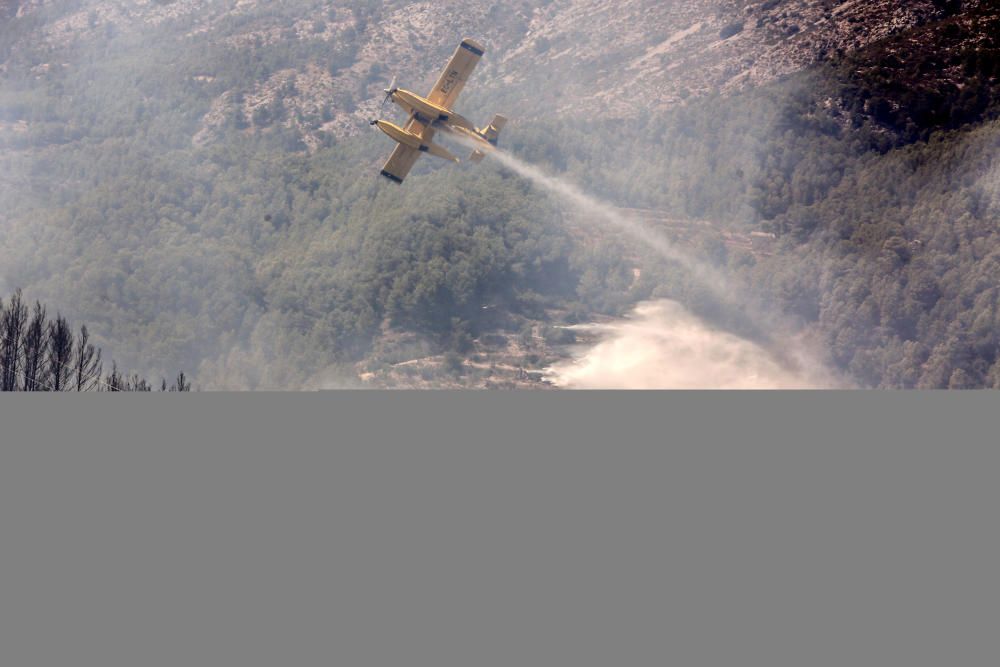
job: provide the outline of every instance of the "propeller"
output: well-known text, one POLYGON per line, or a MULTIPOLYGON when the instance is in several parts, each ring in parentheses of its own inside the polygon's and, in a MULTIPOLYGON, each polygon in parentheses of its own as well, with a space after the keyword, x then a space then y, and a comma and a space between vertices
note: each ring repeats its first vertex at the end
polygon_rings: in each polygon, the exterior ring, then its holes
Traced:
MULTIPOLYGON (((393 94, 398 90, 397 83, 397 77, 394 75, 388 88, 382 90, 385 94, 385 95, 378 109, 378 117, 381 118, 385 104, 391 99, 393 94)), ((370 126, 375 126, 377 123, 377 119, 373 119, 369 121, 370 126)))
POLYGON ((398 90, 397 83, 397 77, 394 75, 388 88, 383 90, 386 94, 380 106, 380 111, 384 106, 391 98, 394 93, 398 90))

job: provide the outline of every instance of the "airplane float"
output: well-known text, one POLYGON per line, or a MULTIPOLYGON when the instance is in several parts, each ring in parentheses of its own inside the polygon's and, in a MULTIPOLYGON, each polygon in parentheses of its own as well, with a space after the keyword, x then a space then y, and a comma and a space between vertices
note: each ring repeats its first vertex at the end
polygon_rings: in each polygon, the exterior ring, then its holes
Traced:
POLYGON ((484 53, 484 48, 474 40, 466 38, 458 46, 431 92, 426 98, 397 87, 394 78, 381 105, 391 100, 410 115, 403 128, 383 119, 370 120, 370 124, 380 129, 398 144, 382 168, 381 175, 398 184, 402 183, 421 153, 427 153, 454 162, 460 161, 449 150, 432 141, 436 131, 440 130, 461 137, 471 139, 476 146, 469 158, 474 162, 480 162, 486 154, 496 147, 499 134, 508 119, 497 113, 489 125, 480 129, 452 109, 469 76, 484 53))

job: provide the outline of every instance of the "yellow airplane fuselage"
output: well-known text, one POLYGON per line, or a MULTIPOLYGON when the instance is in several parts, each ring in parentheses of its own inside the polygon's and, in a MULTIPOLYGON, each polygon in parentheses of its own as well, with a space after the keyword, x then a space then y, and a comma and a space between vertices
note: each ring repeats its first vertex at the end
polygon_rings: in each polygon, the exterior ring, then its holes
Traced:
POLYGON ((407 113, 417 113, 427 124, 450 125, 465 128, 475 133, 476 129, 473 124, 459 114, 431 102, 425 98, 405 89, 397 89, 392 95, 392 100, 407 113))

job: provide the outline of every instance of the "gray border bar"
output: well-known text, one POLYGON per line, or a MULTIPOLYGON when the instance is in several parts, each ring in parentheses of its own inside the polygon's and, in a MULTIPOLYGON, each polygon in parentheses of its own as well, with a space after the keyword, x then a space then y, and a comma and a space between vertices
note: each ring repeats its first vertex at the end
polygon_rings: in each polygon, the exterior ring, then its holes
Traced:
POLYGON ((988 665, 996 658, 998 464, 997 393, 761 392, 603 392, 332 392, 288 395, 0 396, 0 659, 17 667, 78 665, 436 665, 707 665, 988 665))

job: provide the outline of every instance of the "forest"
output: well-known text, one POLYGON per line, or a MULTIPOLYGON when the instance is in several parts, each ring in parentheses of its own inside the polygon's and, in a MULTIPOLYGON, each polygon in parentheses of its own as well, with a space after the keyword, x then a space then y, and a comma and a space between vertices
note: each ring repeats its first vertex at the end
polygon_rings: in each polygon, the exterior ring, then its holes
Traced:
MULTIPOLYGON (((277 71, 319 61, 332 72, 350 66, 358 49, 357 35, 342 34, 335 45, 287 37, 246 50, 204 39, 179 52, 171 42, 128 34, 76 45, 71 68, 37 69, 54 58, 46 43, 12 51, 17 32, 33 28, 13 19, 0 27, 0 51, 8 65, 0 75, 0 205, 0 287, 27 292, 90 327, 75 336, 75 345, 103 344, 143 376, 166 377, 183 367, 202 388, 301 388, 327 377, 351 377, 389 331, 415 332, 432 349, 462 354, 473 338, 528 318, 574 323, 594 314, 619 315, 643 299, 670 297, 722 327, 735 326, 679 267, 640 249, 574 242, 559 204, 495 164, 442 169, 423 160, 402 189, 374 177, 387 146, 377 135, 323 136, 321 145, 306 147, 300 127, 318 127, 329 110, 293 111, 280 104, 227 116, 211 142, 192 142, 213 102, 229 90, 244 94, 277 71), (630 258, 638 252, 643 272, 635 281, 630 258)), ((1000 235, 1000 125, 997 121, 1000 31, 991 13, 970 23, 948 18, 845 57, 837 56, 774 83, 735 94, 694 97, 678 107, 627 120, 518 118, 502 138, 508 150, 618 205, 659 210, 736 229, 777 234, 776 252, 758 257, 709 242, 694 250, 715 262, 758 299, 822 341, 829 363, 863 386, 891 388, 1000 388, 1000 235), (907 40, 919 39, 935 48, 906 52, 907 40)), ((23 304, 27 332, 40 315, 46 344, 33 342, 32 355, 52 353, 52 322, 23 304)), ((10 386, 40 387, 22 357, 10 386)), ((510 91, 484 91, 475 99, 486 106, 514 101, 510 91)), ((106 384, 149 388, 141 376, 119 377, 116 364, 106 384)), ((345 90, 330 105, 357 105, 369 92, 345 90)), ((218 32, 236 31, 247 18, 233 17, 216 25, 218 32)), ((46 384, 65 385, 39 362, 46 384)), ((370 3, 355 3, 358 17, 371 16, 370 3)))

